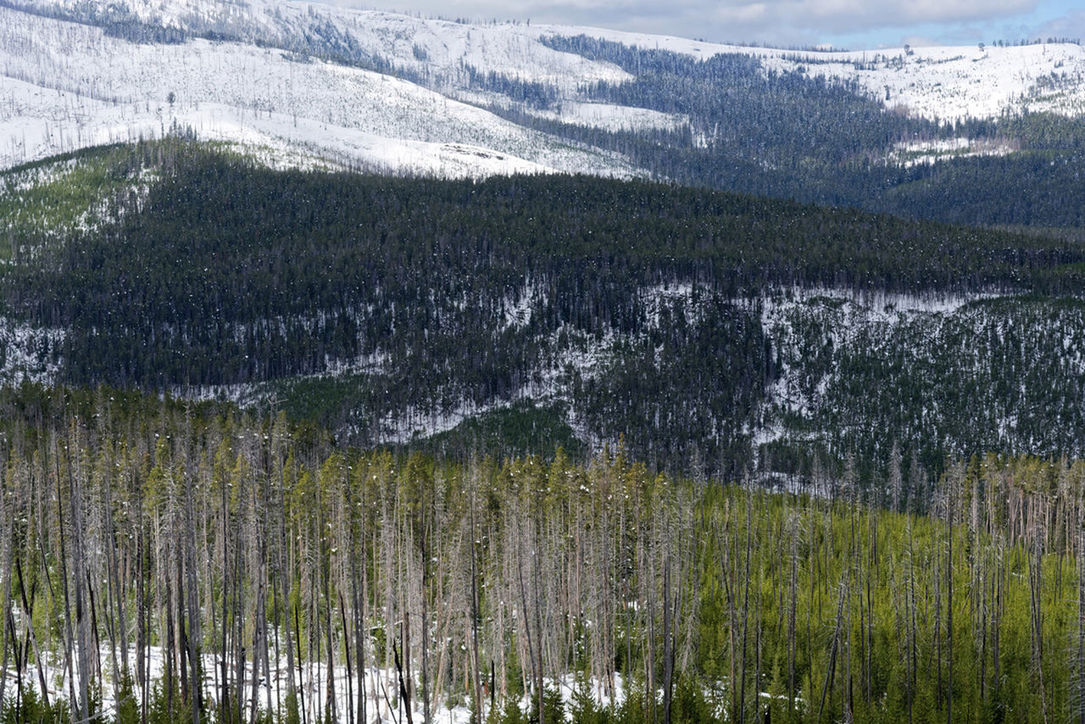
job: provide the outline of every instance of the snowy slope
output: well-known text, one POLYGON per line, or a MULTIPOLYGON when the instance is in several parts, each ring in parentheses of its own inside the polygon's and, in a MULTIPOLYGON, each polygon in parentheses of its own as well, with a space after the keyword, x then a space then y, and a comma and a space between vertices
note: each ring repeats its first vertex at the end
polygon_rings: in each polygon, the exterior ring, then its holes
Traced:
POLYGON ((516 24, 470 24, 377 11, 354 10, 323 4, 277 0, 122 0, 115 2, 78 0, 11 0, 10 5, 101 23, 128 16, 151 26, 188 30, 197 35, 210 34, 289 49, 313 48, 315 39, 326 53, 358 58, 379 56, 390 60, 397 69, 439 75, 457 72, 465 65, 525 80, 546 82, 574 88, 579 84, 603 80, 617 82, 630 76, 612 65, 553 50, 537 42, 544 30, 516 24))
POLYGON ((856 82, 889 108, 900 109, 930 119, 953 121, 968 117, 993 119, 1008 111, 1050 111, 1072 116, 1085 115, 1085 47, 1067 42, 1018 46, 944 46, 856 51, 798 51, 749 46, 710 43, 669 36, 650 35, 585 27, 539 26, 538 32, 551 35, 588 35, 639 48, 664 50, 704 59, 720 54, 745 54, 759 57, 766 71, 801 72, 808 76, 856 82))
POLYGON ((164 134, 175 126, 192 128, 200 137, 277 148, 300 148, 322 157, 386 170, 454 176, 522 172, 568 171, 627 176, 635 172, 619 157, 577 148, 403 79, 322 61, 299 62, 283 51, 244 44, 195 40, 182 44, 137 44, 109 36, 99 28, 40 17, 0 7, 0 165, 9 166, 85 146, 164 134))
POLYGON ((1085 48, 1070 43, 1004 47, 935 47, 893 51, 807 54, 799 57, 777 56, 763 60, 766 67, 784 71, 802 67, 808 75, 837 79, 853 79, 891 108, 897 108, 926 118, 954 121, 966 118, 995 118, 1004 112, 1017 110, 1050 111, 1075 116, 1085 115, 1085 48))
POLYGON ((191 128, 200 138, 240 143, 294 164, 308 157, 386 171, 461 176, 524 172, 579 172, 626 177, 644 173, 619 155, 579 146, 496 115, 489 107, 517 111, 536 118, 611 131, 681 130, 692 124, 686 115, 589 101, 584 89, 597 82, 622 83, 633 78, 619 67, 548 47, 546 37, 586 34, 644 48, 658 48, 705 58, 724 52, 759 56, 765 71, 791 71, 853 82, 891 108, 941 120, 997 116, 1008 110, 1051 110, 1070 115, 1085 114, 1085 49, 1066 44, 1002 48, 938 48, 869 52, 792 52, 587 28, 517 24, 471 24, 308 3, 265 0, 11 0, 0 8, 0 168, 87 146, 161 135, 173 128, 191 128), (541 108, 478 83, 480 77, 548 89, 555 101, 541 108), (185 33, 184 43, 131 42, 123 31, 134 26, 185 33))

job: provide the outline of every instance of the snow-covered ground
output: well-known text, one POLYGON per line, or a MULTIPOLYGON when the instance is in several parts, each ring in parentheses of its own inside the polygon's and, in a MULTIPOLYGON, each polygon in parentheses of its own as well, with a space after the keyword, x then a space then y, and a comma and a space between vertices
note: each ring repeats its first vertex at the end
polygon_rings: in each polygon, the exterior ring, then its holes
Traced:
MULTIPOLYGON (((272 677, 268 680, 261 670, 257 687, 257 708, 262 711, 274 711, 285 704, 291 676, 300 695, 299 700, 309 721, 315 721, 324 716, 329 689, 333 691, 336 710, 344 721, 349 702, 357 707, 359 692, 353 690, 357 685, 356 677, 348 684, 346 667, 338 665, 329 671, 327 664, 307 661, 290 672, 285 660, 272 667, 272 677)), ((369 721, 390 722, 406 721, 408 707, 398 694, 398 680, 396 669, 371 666, 365 672, 365 691, 369 721)), ((46 655, 42 663, 42 674, 46 682, 50 701, 71 699, 71 691, 77 691, 77 683, 69 674, 62 656, 46 655)), ((113 678, 113 651, 104 646, 99 654, 103 676, 101 699, 103 714, 115 715, 117 703, 117 692, 113 678)), ((221 662, 215 655, 206 654, 202 657, 203 677, 202 689, 204 700, 210 704, 216 700, 221 662)), ((448 705, 438 698, 433 709, 440 721, 461 724, 471 721, 469 708, 462 705, 448 705)), ((152 682, 160 682, 164 674, 165 657, 161 647, 153 646, 144 651, 152 682)), ((244 707, 251 706, 253 670, 251 661, 246 664, 244 707)), ((32 664, 23 677, 23 685, 37 691, 41 688, 36 668, 32 664)), ((14 701, 16 696, 16 674, 8 669, 4 700, 14 701)), ((135 669, 140 654, 135 647, 130 647, 127 656, 129 670, 135 669)), ((421 701, 411 701, 409 705, 414 721, 422 721, 421 701)), ((133 694, 139 699, 138 689, 133 694)), ((118 671, 123 667, 117 662, 118 671)))
POLYGON ((564 101, 557 110, 541 110, 527 109, 533 115, 570 124, 603 129, 612 132, 656 130, 676 130, 689 124, 689 117, 681 114, 665 113, 649 109, 601 103, 585 103, 574 101, 564 101))
MULTIPOLYGON (((325 715, 329 689, 334 693, 335 710, 342 722, 349 705, 358 708, 357 673, 349 683, 346 666, 337 665, 331 669, 324 663, 306 661, 291 671, 284 660, 272 668, 270 680, 260 672, 256 690, 258 711, 274 711, 285 704, 291 677, 299 693, 299 706, 304 706, 304 716, 310 721, 317 721, 325 715)), ((397 670, 369 665, 364 676, 367 722, 407 722, 408 707, 413 721, 423 722, 422 703, 417 695, 409 704, 400 698, 397 670)), ((568 717, 578 687, 586 687, 588 694, 597 705, 607 706, 624 701, 625 683, 621 674, 615 673, 612 681, 581 679, 571 674, 544 680, 544 686, 558 690, 568 717)), ((42 662, 42 674, 46 682, 50 701, 69 699, 78 686, 60 656, 47 655, 42 662)), ((102 675, 101 705, 104 714, 112 716, 116 713, 117 693, 112 676, 114 652, 106 645, 99 652, 102 675)), ((438 696, 431 707, 434 721, 452 724, 465 724, 472 720, 470 708, 466 704, 450 702, 438 696)), ((203 676, 202 690, 205 703, 215 702, 221 662, 213 653, 202 656, 203 676)), ((153 646, 144 651, 152 682, 160 682, 164 674, 165 657, 161 647, 153 646)), ((17 676, 9 666, 4 693, 5 700, 14 702, 16 696, 17 676)), ((23 677, 23 685, 36 691, 41 688, 36 667, 32 662, 23 677)), ((245 708, 251 707, 253 670, 251 661, 246 666, 244 702, 245 708)), ((135 669, 140 653, 131 646, 126 656, 129 670, 135 669)), ((525 713, 532 704, 526 695, 518 704, 525 713)), ((412 688, 417 691, 419 678, 416 674, 412 688)), ((484 705, 484 718, 489 712, 488 700, 484 705)), ((118 660, 117 669, 123 668, 118 660)))
POLYGON ((270 149, 301 149, 312 155, 387 171, 453 176, 564 171, 628 177, 635 172, 620 156, 575 147, 548 135, 520 127, 493 114, 399 78, 323 61, 300 62, 287 52, 245 44, 195 40, 182 44, 136 44, 110 36, 98 28, 0 9, 0 166, 11 166, 87 146, 161 136, 177 128, 194 130, 200 138, 234 142, 270 149))
POLYGON ((887 161, 904 166, 912 166, 920 164, 932 164, 944 159, 956 157, 994 156, 1004 156, 1017 150, 1017 144, 1005 141, 999 142, 985 140, 979 141, 963 137, 950 139, 901 142, 895 145, 892 152, 887 156, 887 161))
POLYGON ((0 9, 0 168, 92 145, 160 136, 176 126, 193 129, 201 138, 239 143, 276 152, 287 163, 312 158, 394 172, 463 176, 561 171, 626 177, 639 172, 618 154, 594 151, 518 125, 478 106, 513 106, 542 117, 611 131, 683 128, 690 122, 684 115, 587 101, 583 90, 595 83, 623 83, 633 76, 614 65, 555 50, 544 42, 548 37, 585 34, 645 48, 659 48, 703 58, 724 52, 759 56, 765 71, 789 71, 853 82, 892 109, 947 121, 968 117, 995 117, 1006 111, 1050 110, 1069 115, 1085 114, 1085 48, 1067 43, 1012 47, 956 47, 847 52, 788 51, 587 28, 509 23, 474 24, 289 1, 213 2, 209 0, 16 0, 0 9), (137 43, 121 39, 92 24, 119 17, 199 35, 234 38, 231 42, 188 39, 182 43, 137 43), (556 95, 552 107, 537 108, 476 84, 479 77, 543 85, 556 95), (344 62, 315 59, 306 53, 316 47, 344 62), (85 20, 81 23, 45 17, 41 14, 85 20))
POLYGON ((627 81, 631 76, 613 65, 553 50, 537 41, 547 28, 515 23, 468 23, 390 12, 361 10, 290 0, 121 0, 107 3, 102 0, 10 0, 13 7, 32 8, 51 14, 59 10, 80 18, 90 8, 101 14, 120 10, 149 25, 175 28, 205 35, 210 31, 246 42, 287 48, 300 46, 304 35, 339 39, 347 52, 352 48, 369 57, 379 57, 390 62, 399 71, 455 76, 468 67, 526 81, 547 83, 569 90, 586 83, 627 81))

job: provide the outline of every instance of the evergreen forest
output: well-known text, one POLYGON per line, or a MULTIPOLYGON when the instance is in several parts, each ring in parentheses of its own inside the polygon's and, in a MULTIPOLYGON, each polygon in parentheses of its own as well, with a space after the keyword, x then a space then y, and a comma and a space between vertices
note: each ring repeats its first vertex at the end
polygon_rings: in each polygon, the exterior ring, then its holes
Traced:
POLYGON ((831 460, 838 473, 850 454, 864 482, 883 474, 892 447, 936 473, 946 461, 996 450, 1012 454, 1085 456, 1084 369, 1072 350, 1081 346, 1084 249, 1074 236, 957 226, 644 181, 625 182, 583 177, 521 177, 450 181, 314 171, 272 171, 226 149, 179 139, 86 152, 67 161, 75 170, 58 173, 34 166, 7 175, 7 255, 0 291, 8 326, 0 364, 8 378, 231 399, 324 424, 345 444, 426 449, 465 460, 473 455, 551 454, 559 444, 578 460, 622 436, 631 455, 655 470, 737 478, 751 471, 810 476, 814 459, 831 460), (48 184, 26 187, 21 178, 50 173, 48 184))

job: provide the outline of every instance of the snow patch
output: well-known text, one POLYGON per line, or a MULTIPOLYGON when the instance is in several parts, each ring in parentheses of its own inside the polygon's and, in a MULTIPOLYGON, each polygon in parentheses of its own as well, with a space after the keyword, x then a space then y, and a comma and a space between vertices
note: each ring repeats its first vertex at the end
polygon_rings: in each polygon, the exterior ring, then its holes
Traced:
POLYGON ((942 160, 953 158, 992 156, 1005 156, 1019 149, 1019 144, 1006 141, 977 140, 961 137, 950 139, 901 142, 894 145, 893 150, 886 158, 887 162, 907 167, 918 165, 930 165, 942 160))
POLYGON ((666 113, 649 109, 602 103, 586 103, 574 101, 563 101, 557 110, 526 109, 531 115, 570 124, 591 127, 613 132, 637 132, 655 130, 675 131, 690 125, 690 118, 684 114, 666 113))

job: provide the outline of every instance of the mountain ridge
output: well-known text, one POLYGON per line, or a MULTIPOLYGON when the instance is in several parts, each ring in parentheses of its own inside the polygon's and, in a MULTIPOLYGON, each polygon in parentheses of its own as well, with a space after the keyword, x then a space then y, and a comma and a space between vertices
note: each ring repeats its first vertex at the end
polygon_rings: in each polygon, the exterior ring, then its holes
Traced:
MULTIPOLYGON (((89 2, 85 0, 8 0, 0 5, 5 30, 0 47, 0 99, 8 99, 5 128, 15 140, 0 150, 0 165, 9 166, 92 145, 164 135, 172 126, 190 127, 200 138, 295 150, 328 161, 399 172, 456 176, 519 172, 582 172, 623 177, 667 174, 632 157, 553 129, 524 127, 509 111, 578 128, 598 128, 610 133, 692 133, 694 146, 721 142, 706 134, 711 122, 690 113, 608 101, 589 90, 600 85, 615 87, 652 77, 652 70, 635 73, 608 60, 574 52, 552 41, 581 36, 619 44, 643 54, 663 52, 710 62, 725 56, 749 57, 763 76, 794 75, 813 83, 843 84, 889 113, 906 113, 929 120, 997 119, 1007 113, 1050 111, 1076 118, 1085 111, 1085 51, 1073 43, 1019 47, 907 49, 864 52, 799 51, 717 44, 591 28, 519 24, 474 24, 291 2, 89 2)), ((968 137, 949 150, 926 158, 967 155, 978 141, 968 137)), ((889 162, 899 149, 885 141, 877 152, 889 162)), ((984 148, 1000 154, 1002 146, 989 143, 984 148)), ((897 144, 924 142, 902 137, 897 144)))

